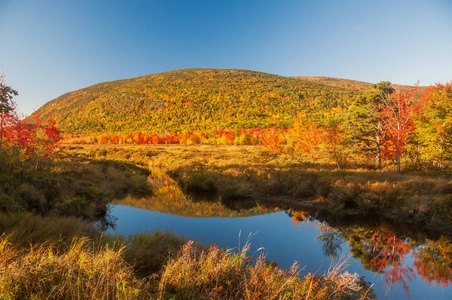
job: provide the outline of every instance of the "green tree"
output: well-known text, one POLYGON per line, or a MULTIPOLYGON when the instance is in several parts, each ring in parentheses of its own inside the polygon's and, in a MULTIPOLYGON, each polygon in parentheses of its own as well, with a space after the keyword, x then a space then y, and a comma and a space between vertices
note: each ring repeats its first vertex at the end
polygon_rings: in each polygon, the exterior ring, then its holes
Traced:
POLYGON ((394 91, 389 81, 382 81, 371 85, 372 90, 368 91, 357 97, 351 106, 351 112, 354 123, 354 130, 356 130, 356 137, 359 142, 361 151, 374 158, 376 167, 380 169, 382 161, 382 149, 385 142, 386 136, 384 129, 384 122, 378 115, 383 111, 382 104, 384 103, 383 99, 388 98, 394 91))
POLYGON ((329 112, 324 114, 323 118, 319 122, 321 128, 322 138, 322 146, 324 150, 328 156, 331 160, 335 161, 338 170, 340 170, 340 165, 345 159, 349 151, 350 147, 350 133, 347 129, 346 122, 346 110, 338 108, 332 108, 329 112))

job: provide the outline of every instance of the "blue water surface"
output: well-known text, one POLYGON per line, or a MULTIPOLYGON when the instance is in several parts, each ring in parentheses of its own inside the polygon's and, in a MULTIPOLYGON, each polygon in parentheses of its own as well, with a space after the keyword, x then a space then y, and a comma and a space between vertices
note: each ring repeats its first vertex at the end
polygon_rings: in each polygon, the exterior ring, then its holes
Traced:
MULTIPOLYGON (((205 244, 215 244, 226 249, 241 249, 247 241, 252 245, 248 254, 256 258, 260 254, 264 253, 269 261, 275 260, 282 268, 290 268, 295 260, 302 269, 301 274, 311 273, 326 274, 333 260, 337 261, 341 255, 346 258, 349 254, 349 244, 344 240, 340 245, 336 258, 324 255, 321 242, 315 239, 319 236, 318 221, 308 221, 297 225, 284 211, 255 216, 231 218, 225 217, 198 218, 194 217, 183 217, 122 205, 112 205, 110 209, 110 215, 116 219, 116 225, 114 229, 109 229, 109 233, 117 233, 125 235, 158 229, 163 231, 170 230, 177 234, 205 244)), ((349 256, 349 266, 346 270, 351 273, 357 272, 360 276, 365 276, 366 280, 374 284, 373 288, 378 297, 382 299, 452 299, 452 287, 446 287, 424 281, 420 275, 408 282, 410 294, 410 298, 403 287, 402 283, 385 284, 385 276, 365 269, 359 260, 349 256)), ((411 255, 407 255, 405 263, 412 264, 411 255)))

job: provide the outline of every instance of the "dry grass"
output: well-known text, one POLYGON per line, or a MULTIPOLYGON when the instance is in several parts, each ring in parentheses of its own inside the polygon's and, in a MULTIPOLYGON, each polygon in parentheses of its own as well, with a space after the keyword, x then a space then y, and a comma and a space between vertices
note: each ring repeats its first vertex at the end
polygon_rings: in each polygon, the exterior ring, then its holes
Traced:
POLYGON ((127 265, 123 259, 124 248, 114 249, 107 246, 98 248, 86 238, 77 238, 73 240, 68 250, 62 253, 56 250, 57 246, 50 243, 46 243, 33 246, 26 250, 15 248, 6 236, 0 239, 0 294, 3 299, 137 299, 146 289, 146 283, 136 279, 133 275, 131 267, 127 265))
POLYGON ((180 255, 167 263, 159 284, 158 299, 292 299, 373 299, 374 295, 367 284, 356 274, 340 273, 342 264, 335 268, 326 276, 308 274, 302 280, 298 274, 299 269, 296 263, 288 270, 283 270, 271 264, 267 263, 264 255, 260 255, 255 261, 246 255, 250 245, 245 245, 237 255, 212 246, 207 250, 199 250, 193 242, 188 242, 183 248, 180 255))
POLYGON ((8 240, 18 246, 27 247, 31 244, 36 244, 52 242, 56 242, 62 245, 74 238, 86 237, 93 240, 98 240, 100 237, 100 233, 93 223, 88 221, 73 217, 67 217, 53 216, 43 217, 29 213, 10 213, 6 214, 0 213, 0 232, 8 236, 8 240))
POLYGON ((261 255, 255 261, 248 256, 249 246, 248 242, 237 254, 212 246, 208 249, 191 241, 186 242, 170 233, 149 232, 132 235, 127 237, 115 236, 103 236, 88 222, 73 218, 34 216, 30 214, 0 214, 1 225, 0 230, 5 233, 0 237, 0 299, 217 299, 308 299, 316 295, 316 299, 338 299, 345 296, 349 299, 371 299, 373 294, 367 292, 368 285, 356 275, 350 275, 342 270, 336 269, 325 276, 309 274, 300 279, 296 263, 290 270, 279 269, 276 265, 267 263, 265 256, 261 255))

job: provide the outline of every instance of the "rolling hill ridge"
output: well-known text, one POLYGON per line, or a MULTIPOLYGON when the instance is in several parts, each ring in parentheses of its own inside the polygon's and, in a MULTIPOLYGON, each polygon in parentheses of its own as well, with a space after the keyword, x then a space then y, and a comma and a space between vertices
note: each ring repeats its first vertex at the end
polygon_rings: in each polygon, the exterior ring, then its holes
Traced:
POLYGON ((55 120, 58 128, 67 133, 74 134, 82 134, 142 131, 162 132, 172 130, 207 130, 219 128, 266 128, 270 127, 287 128, 291 126, 297 112, 302 111, 319 113, 323 110, 327 111, 334 107, 347 107, 356 96, 369 88, 369 84, 355 81, 317 77, 286 77, 253 71, 230 69, 185 69, 98 84, 65 94, 47 103, 35 112, 43 119, 51 117, 55 120))

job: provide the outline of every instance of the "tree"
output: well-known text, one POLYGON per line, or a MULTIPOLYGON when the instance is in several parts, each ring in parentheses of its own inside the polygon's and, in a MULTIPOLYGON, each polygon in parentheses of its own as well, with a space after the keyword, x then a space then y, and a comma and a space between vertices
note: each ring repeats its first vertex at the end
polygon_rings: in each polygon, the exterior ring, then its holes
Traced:
POLYGON ((35 125, 33 129, 35 130, 35 137, 34 135, 35 143, 35 148, 38 148, 44 157, 50 157, 56 154, 58 150, 58 142, 60 141, 61 137, 59 130, 55 126, 56 122, 51 118, 50 118, 44 123, 40 120, 37 114, 33 114, 35 121, 35 125))
POLYGON ((282 136, 280 130, 279 130, 275 128, 269 128, 261 131, 260 141, 261 145, 265 147, 268 150, 273 153, 281 153, 284 141, 282 136))
POLYGON ((4 84, 4 79, 5 75, 1 73, 0 78, 0 155, 2 150, 3 138, 4 129, 12 125, 17 121, 17 117, 15 112, 16 108, 15 104, 12 100, 13 97, 18 95, 18 92, 14 90, 10 87, 4 84))
POLYGON ((340 163, 342 159, 343 155, 342 154, 344 149, 345 139, 346 135, 342 125, 338 123, 332 122, 326 127, 322 128, 323 137, 324 145, 329 156, 331 158, 335 161, 337 166, 337 170, 340 170, 340 163))
POLYGON ((340 166, 341 162, 345 158, 349 148, 350 137, 350 133, 344 125, 346 122, 346 113, 343 109, 339 108, 332 108, 329 112, 324 114, 323 118, 320 122, 322 137, 322 146, 330 159, 334 160, 337 166, 337 169, 340 170, 340 166))
POLYGON ((55 126, 55 122, 50 118, 44 124, 36 114, 32 114, 35 121, 35 124, 27 124, 24 120, 16 123, 14 126, 7 128, 7 135, 12 144, 18 146, 22 151, 25 156, 25 159, 35 160, 36 164, 34 169, 37 169, 39 161, 44 158, 52 157, 54 155, 58 152, 58 142, 61 138, 61 135, 55 126))
POLYGON ((368 155, 374 158, 376 167, 380 169, 382 161, 382 148, 386 141, 386 133, 384 130, 384 122, 379 116, 381 113, 383 108, 384 98, 388 98, 394 91, 389 81, 383 81, 372 85, 373 90, 368 91, 356 98, 351 107, 351 112, 354 123, 354 130, 356 127, 356 137, 359 141, 361 150, 368 155))
POLYGON ((445 84, 438 84, 431 86, 424 91, 421 96, 423 100, 423 107, 416 121, 416 132, 420 150, 420 154, 423 159, 429 161, 434 165, 441 166, 444 159, 452 159, 452 82, 445 84))
POLYGON ((319 150, 319 146, 321 143, 321 132, 315 123, 308 121, 304 115, 300 113, 297 116, 293 124, 291 135, 294 151, 298 152, 299 151, 307 155, 311 158, 311 162, 313 162, 319 150))
POLYGON ((397 173, 400 173, 401 168, 400 163, 401 156, 404 152, 407 139, 413 131, 415 127, 414 118, 421 106, 421 101, 416 101, 414 98, 417 86, 408 92, 397 90, 390 94, 383 95, 378 115, 376 116, 383 121, 383 132, 387 137, 383 150, 388 157, 396 159, 397 165, 397 173))

